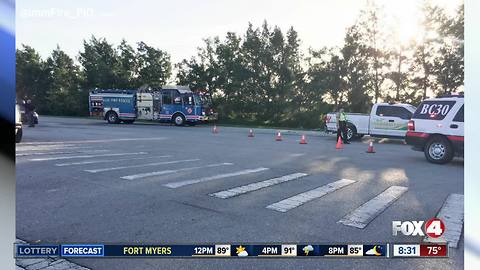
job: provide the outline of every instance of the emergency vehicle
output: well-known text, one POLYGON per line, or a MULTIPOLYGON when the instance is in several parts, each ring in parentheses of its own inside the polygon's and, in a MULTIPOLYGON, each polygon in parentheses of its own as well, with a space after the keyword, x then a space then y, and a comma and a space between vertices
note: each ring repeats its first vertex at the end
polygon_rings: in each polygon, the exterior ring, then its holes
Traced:
MULTIPOLYGON (((407 104, 401 104, 377 103, 372 106, 370 114, 350 113, 346 113, 347 117, 347 139, 350 140, 355 138, 359 138, 365 135, 369 135, 373 137, 400 138, 404 138, 407 131, 407 125, 409 121, 416 109, 413 105, 407 104)), ((337 132, 336 112, 332 112, 327 114, 325 118, 326 125, 329 132, 337 132)))
POLYGON ((450 95, 424 100, 416 110, 408 124, 408 130, 406 134, 406 142, 413 147, 414 150, 423 151, 427 160, 433 163, 442 164, 450 162, 454 156, 463 156, 464 152, 464 99, 463 95, 450 95))
POLYGON ((91 91, 89 97, 89 111, 91 116, 100 116, 109 123, 133 123, 136 119, 166 122, 171 122, 178 126, 186 124, 195 124, 201 122, 212 121, 217 120, 218 116, 213 110, 210 96, 202 92, 196 93, 191 91, 188 87, 182 86, 165 86, 160 89, 150 90, 131 90, 111 89, 103 90, 99 89, 91 91))

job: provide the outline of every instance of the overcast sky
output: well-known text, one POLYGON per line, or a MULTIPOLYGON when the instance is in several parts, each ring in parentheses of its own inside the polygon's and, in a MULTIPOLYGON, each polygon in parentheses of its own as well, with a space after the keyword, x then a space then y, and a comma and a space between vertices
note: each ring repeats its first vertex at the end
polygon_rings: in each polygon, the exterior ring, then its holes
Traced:
MULTIPOLYGON (((196 53, 196 48, 202 45, 204 38, 216 36, 224 37, 228 30, 243 34, 250 22, 259 27, 265 19, 271 25, 279 25, 285 33, 291 25, 298 31, 304 51, 310 47, 318 49, 324 46, 342 45, 345 29, 354 23, 361 9, 366 6, 367 0, 338 0, 334 1, 302 0, 227 0, 180 0, 158 1, 138 0, 134 1, 116 0, 41 0, 16 0, 16 36, 17 47, 23 43, 34 47, 45 59, 57 45, 57 44, 70 55, 76 57, 82 48, 83 40, 93 35, 104 38, 117 46, 123 37, 133 46, 140 40, 171 53, 173 63, 189 57, 196 53)), ((418 8, 423 0, 404 0, 400 1, 378 0, 379 5, 384 6, 387 17, 393 22, 400 22, 403 35, 409 38, 415 36, 418 19, 418 8)), ((461 0, 438 0, 433 2, 452 10, 456 8, 461 0)))

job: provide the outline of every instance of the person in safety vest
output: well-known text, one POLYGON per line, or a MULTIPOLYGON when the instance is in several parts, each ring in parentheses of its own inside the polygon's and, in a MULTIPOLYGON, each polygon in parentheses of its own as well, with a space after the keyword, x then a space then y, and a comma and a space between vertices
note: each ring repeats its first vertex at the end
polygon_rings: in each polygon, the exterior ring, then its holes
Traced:
POLYGON ((349 144, 347 136, 347 116, 343 108, 340 108, 336 115, 337 123, 337 140, 338 142, 338 138, 341 137, 344 144, 349 144))

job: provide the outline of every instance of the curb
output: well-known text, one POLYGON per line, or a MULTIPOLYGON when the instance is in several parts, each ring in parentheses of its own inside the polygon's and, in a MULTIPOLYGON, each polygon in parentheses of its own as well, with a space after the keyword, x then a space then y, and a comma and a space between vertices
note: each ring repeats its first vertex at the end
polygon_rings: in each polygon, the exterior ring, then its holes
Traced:
MULTIPOLYGON (((258 127, 238 126, 232 126, 220 124, 217 124, 218 127, 233 129, 244 130, 253 129, 257 133, 261 133, 258 131, 262 131, 264 133, 275 133, 279 131, 286 134, 294 134, 298 135, 298 134, 302 135, 303 134, 313 136, 328 136, 325 131, 321 130, 302 130, 283 128, 258 127)), ((64 116, 57 116, 45 115, 44 118, 67 118, 83 120, 101 120, 96 118, 88 117, 64 116)), ((167 123, 162 123, 154 121, 142 120, 137 120, 134 122, 143 125, 160 125, 165 126, 170 124, 167 123)), ((213 127, 214 123, 209 123, 205 124, 198 124, 199 127, 209 128, 213 127)))
MULTIPOLYGON (((220 129, 224 128, 235 132, 242 133, 248 133, 249 129, 252 129, 254 134, 270 134, 273 136, 280 131, 282 135, 299 135, 297 136, 305 135, 311 137, 328 137, 336 135, 331 133, 326 133, 325 131, 303 130, 276 129, 270 128, 257 128, 241 127, 237 127, 225 126, 217 125, 220 129)), ((209 126, 205 126, 208 128, 211 128, 210 124, 209 126)))

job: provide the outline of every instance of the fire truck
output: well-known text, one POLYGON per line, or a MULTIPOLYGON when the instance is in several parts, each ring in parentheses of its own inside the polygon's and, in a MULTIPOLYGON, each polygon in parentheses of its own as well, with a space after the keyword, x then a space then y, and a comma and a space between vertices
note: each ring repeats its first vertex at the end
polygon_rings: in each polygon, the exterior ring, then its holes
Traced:
POLYGON ((160 89, 148 90, 120 89, 97 89, 90 92, 89 97, 89 108, 90 116, 102 117, 106 121, 111 124, 124 123, 133 123, 136 119, 164 122, 171 122, 178 126, 187 124, 192 125, 203 122, 214 121, 218 119, 218 114, 213 110, 210 94, 203 92, 194 92, 185 86, 165 86, 160 89))

